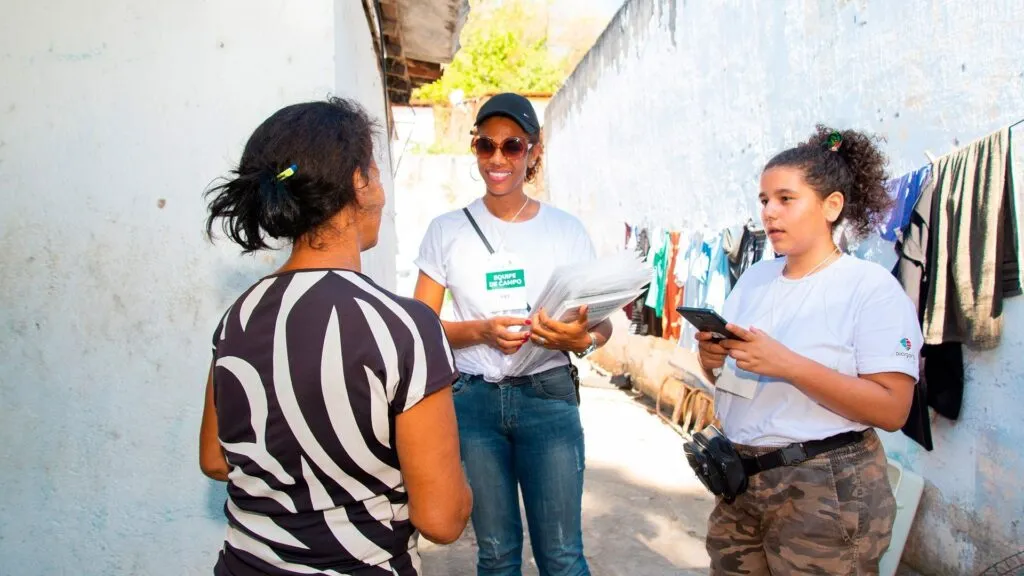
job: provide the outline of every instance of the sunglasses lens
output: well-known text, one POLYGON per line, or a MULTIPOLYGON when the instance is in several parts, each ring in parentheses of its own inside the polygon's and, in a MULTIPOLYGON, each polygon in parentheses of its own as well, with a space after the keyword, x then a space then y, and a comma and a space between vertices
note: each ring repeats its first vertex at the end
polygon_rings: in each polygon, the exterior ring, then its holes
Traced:
POLYGON ((511 138, 504 141, 501 146, 502 154, 506 157, 512 159, 516 159, 522 156, 526 150, 526 146, 524 142, 517 138, 511 138))
POLYGON ((492 157, 497 149, 494 141, 488 138, 477 138, 473 144, 473 148, 478 157, 487 158, 492 157))

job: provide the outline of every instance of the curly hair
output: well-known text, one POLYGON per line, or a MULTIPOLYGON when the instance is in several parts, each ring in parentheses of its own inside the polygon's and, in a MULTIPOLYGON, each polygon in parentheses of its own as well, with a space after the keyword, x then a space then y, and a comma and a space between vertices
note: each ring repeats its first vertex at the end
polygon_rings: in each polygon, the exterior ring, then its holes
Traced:
POLYGON ((830 149, 830 137, 834 131, 820 123, 809 139, 795 147, 779 153, 766 164, 765 170, 780 166, 800 168, 803 172, 805 181, 823 198, 838 190, 844 197, 844 207, 836 224, 845 221, 858 237, 864 237, 886 220, 893 201, 883 185, 888 178, 886 169, 888 160, 877 144, 881 138, 854 130, 837 131, 842 140, 836 152, 830 149))
MULTIPOLYGON (((543 154, 539 154, 536 161, 532 166, 528 166, 526 172, 525 181, 529 183, 533 183, 541 167, 543 159, 543 154)), ((542 145, 542 136, 538 133, 528 135, 530 143, 534 145, 542 145)))
POLYGON ((326 101, 300 103, 283 108, 266 119, 251 135, 244 149, 238 166, 223 183, 207 191, 205 197, 211 198, 206 226, 207 235, 212 239, 215 222, 220 218, 223 232, 247 253, 270 247, 266 237, 295 241, 304 236, 314 237, 327 222, 343 208, 355 200, 356 194, 353 178, 356 170, 368 175, 373 161, 373 138, 378 125, 356 101, 340 98, 331 98, 326 101), (277 176, 292 165, 296 166, 295 174, 282 180, 277 176))

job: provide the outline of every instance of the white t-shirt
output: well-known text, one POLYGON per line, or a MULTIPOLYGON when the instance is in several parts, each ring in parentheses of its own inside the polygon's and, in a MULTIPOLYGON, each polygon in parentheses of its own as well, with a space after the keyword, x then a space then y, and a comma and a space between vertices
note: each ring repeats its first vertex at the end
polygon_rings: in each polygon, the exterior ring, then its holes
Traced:
MULTIPOLYGON (((480 198, 467 207, 497 254, 493 258, 461 209, 449 212, 436 218, 430 223, 415 263, 422 272, 449 290, 452 295, 455 321, 481 320, 498 315, 527 315, 526 310, 497 312, 494 296, 502 290, 494 290, 495 282, 526 284, 519 300, 532 306, 556 267, 567 264, 591 260, 596 257, 594 246, 582 223, 572 215, 542 202, 538 213, 528 221, 511 223, 500 220, 491 214, 480 198)), ((510 357, 487 344, 454 350, 456 364, 460 372, 482 376, 491 383, 519 374, 509 374, 510 357)), ((561 352, 551 351, 533 374, 568 363, 561 352)))
MULTIPOLYGON (((782 276, 785 258, 758 263, 743 274, 725 302, 723 318, 745 328, 756 327, 794 351, 842 373, 853 376, 897 371, 918 378, 920 349, 923 339, 914 305, 893 276, 879 265, 845 255, 829 266, 805 279, 791 280, 782 276)), ((728 359, 720 378, 737 378, 751 384, 755 390, 752 400, 717 388, 715 396, 716 413, 728 438, 739 445, 774 446, 825 438, 842 432, 863 430, 869 427, 847 419, 824 407, 787 382, 760 376, 738 369, 734 360, 728 359)))

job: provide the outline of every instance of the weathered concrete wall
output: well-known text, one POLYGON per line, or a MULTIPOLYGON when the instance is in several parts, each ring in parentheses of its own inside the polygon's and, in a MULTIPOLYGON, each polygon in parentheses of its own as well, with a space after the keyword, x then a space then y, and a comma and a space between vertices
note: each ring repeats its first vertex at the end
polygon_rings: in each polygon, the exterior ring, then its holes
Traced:
MULTIPOLYGON (((759 172, 770 155, 806 136, 817 122, 867 129, 885 135, 894 175, 925 164, 925 150, 939 155, 1024 117, 1024 3, 1019 1, 909 0, 903 2, 798 0, 752 3, 739 0, 706 3, 671 0, 629 0, 548 108, 546 118, 548 189, 553 201, 583 217, 602 252, 621 247, 623 222, 676 227, 723 226, 758 217, 756 195, 759 172)), ((975 574, 989 564, 1024 547, 1024 460, 1018 448, 1024 444, 1024 427, 1018 413, 1024 401, 1024 300, 1017 298, 1007 303, 1005 340, 996 351, 968 353, 968 381, 961 420, 953 423, 937 416, 933 424, 936 449, 930 454, 898 433, 884 438, 890 455, 926 477, 928 486, 904 560, 926 573, 975 574)), ((1017 161, 1017 174, 1024 174, 1024 162, 1017 161)))
MULTIPOLYGON (((209 245, 202 235, 206 207, 200 194, 214 176, 226 173, 254 126, 281 106, 334 93, 357 96, 379 117, 383 117, 382 95, 365 16, 358 1, 320 0, 283 5, 270 0, 211 2, 141 3, 44 0, 5 11, 0 25, 0 173, 0 361, 0 574, 166 575, 209 574, 224 534, 224 486, 204 479, 197 467, 197 441, 212 330, 225 307, 252 281, 274 269, 285 253, 241 258, 230 244, 209 245)), ((385 218, 383 244, 365 265, 382 283, 393 286, 394 221, 385 218)), ((381 141, 382 171, 390 175, 386 140, 381 141)))

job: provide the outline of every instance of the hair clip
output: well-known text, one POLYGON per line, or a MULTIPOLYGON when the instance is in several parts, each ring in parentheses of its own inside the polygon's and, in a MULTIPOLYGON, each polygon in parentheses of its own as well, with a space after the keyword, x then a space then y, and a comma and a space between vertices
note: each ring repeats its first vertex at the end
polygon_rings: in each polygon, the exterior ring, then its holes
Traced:
POLYGON ((293 164, 281 172, 276 176, 276 181, 280 182, 292 176, 296 173, 298 168, 296 164, 293 164))
POLYGON ((837 152, 842 144, 843 139, 841 134, 837 131, 832 131, 827 141, 828 145, 828 149, 833 152, 837 152))

